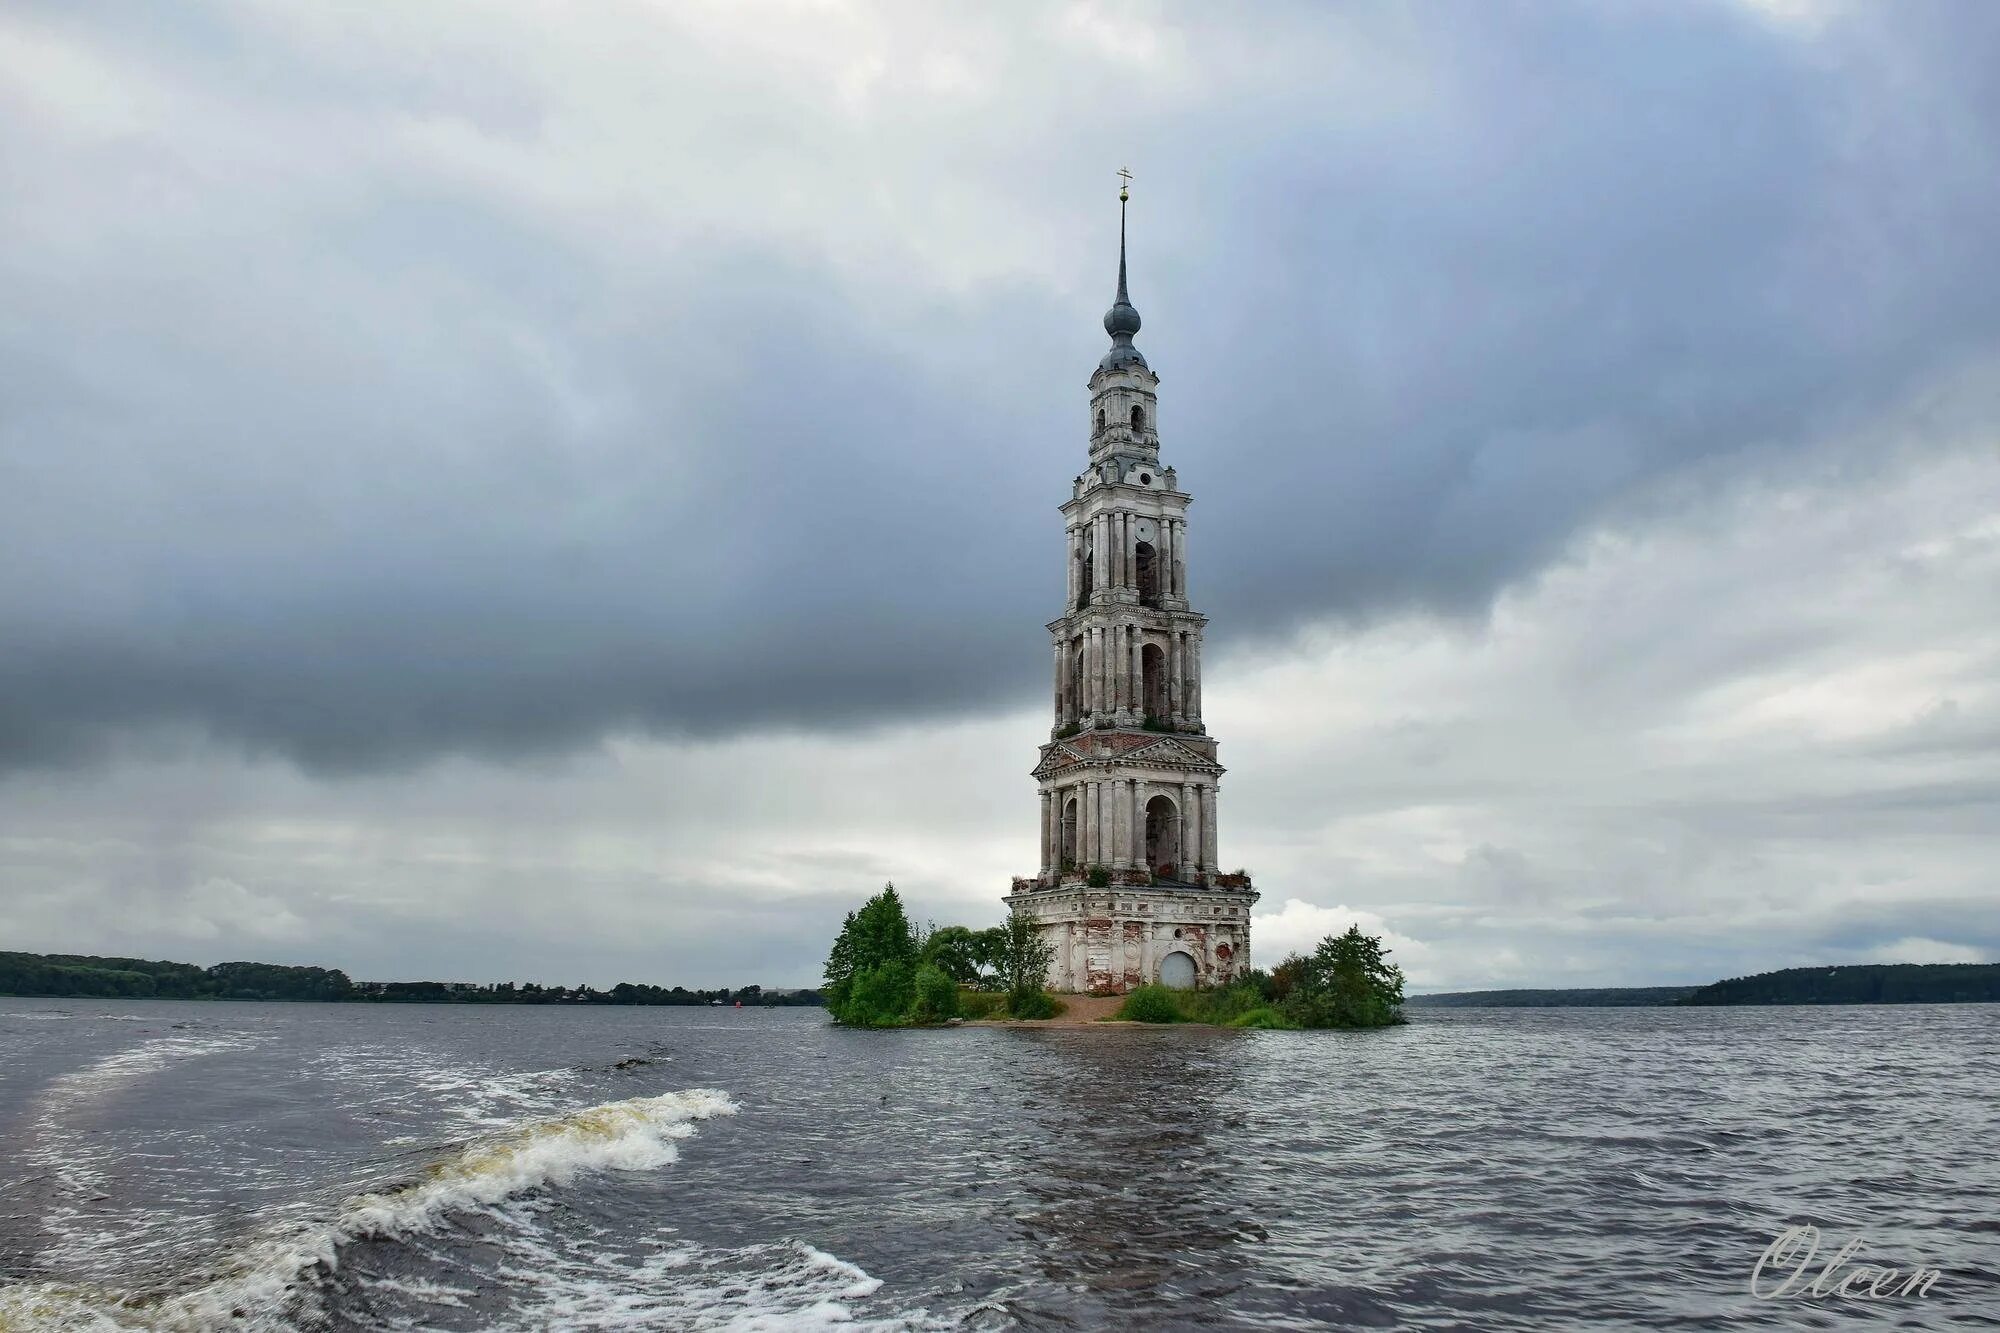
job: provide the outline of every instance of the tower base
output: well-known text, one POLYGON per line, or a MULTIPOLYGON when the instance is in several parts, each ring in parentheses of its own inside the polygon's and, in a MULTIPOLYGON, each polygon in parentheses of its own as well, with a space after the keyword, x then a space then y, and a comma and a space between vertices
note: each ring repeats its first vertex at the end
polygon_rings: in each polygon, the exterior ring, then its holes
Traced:
POLYGON ((1250 969, 1250 910, 1260 896, 1245 880, 1239 887, 1217 888, 1164 884, 1095 888, 1083 883, 1044 884, 1034 879, 1016 879, 1007 906, 1030 917, 1055 950, 1048 983, 1052 991, 1113 995, 1155 982, 1181 988, 1221 986, 1250 969))

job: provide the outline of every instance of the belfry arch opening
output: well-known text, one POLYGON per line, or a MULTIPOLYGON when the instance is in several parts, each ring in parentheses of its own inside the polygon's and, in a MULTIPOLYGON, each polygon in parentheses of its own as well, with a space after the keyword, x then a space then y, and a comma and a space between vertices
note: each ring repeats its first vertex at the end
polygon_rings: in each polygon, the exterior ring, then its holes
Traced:
POLYGON ((1061 868, 1067 869, 1075 867, 1078 863, 1077 846, 1078 805, 1074 798, 1069 798, 1063 805, 1059 834, 1059 854, 1061 868))
POLYGON ((1130 412, 1130 426, 1135 433, 1145 430, 1145 414, 1142 406, 1134 405, 1130 412))
POLYGON ((1167 692, 1166 654, 1158 644, 1145 644, 1141 651, 1141 673, 1143 710, 1149 719, 1164 721, 1169 716, 1170 708, 1167 692))
POLYGON ((1179 874, 1179 814, 1172 800, 1164 795, 1156 795, 1147 803, 1145 817, 1145 843, 1148 868, 1161 879, 1176 880, 1179 874))
POLYGON ((1137 591, 1142 604, 1150 606, 1157 605, 1160 593, 1160 568, 1161 562, 1155 549, 1151 543, 1142 541, 1135 544, 1137 591))

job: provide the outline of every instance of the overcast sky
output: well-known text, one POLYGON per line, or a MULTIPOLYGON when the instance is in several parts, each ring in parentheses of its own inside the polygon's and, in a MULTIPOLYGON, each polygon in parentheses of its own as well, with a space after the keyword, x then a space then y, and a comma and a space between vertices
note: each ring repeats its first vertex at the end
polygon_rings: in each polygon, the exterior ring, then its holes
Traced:
POLYGON ((1717 0, 1577 5, 721 4, 14 3, 0 13, 0 948, 325 963, 362 977, 812 984, 840 914, 892 878, 926 917, 986 925, 1037 854, 1034 748, 1048 731, 1046 632, 1063 594, 1061 502, 1086 455, 1086 391, 1115 277, 1115 168, 1133 169, 1132 288, 1160 389, 1163 454, 1192 493, 1190 591, 1210 617, 1206 719, 1222 742, 1221 859, 1257 875, 1260 962, 1356 920, 1387 934, 1417 988, 1688 982, 1805 962, 2000 958, 2000 5, 1717 0))

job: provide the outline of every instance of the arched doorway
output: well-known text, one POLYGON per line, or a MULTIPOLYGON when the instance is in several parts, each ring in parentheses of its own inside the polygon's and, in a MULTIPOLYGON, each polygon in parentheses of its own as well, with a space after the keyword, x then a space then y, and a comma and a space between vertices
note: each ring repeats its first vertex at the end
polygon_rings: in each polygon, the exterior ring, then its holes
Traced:
POLYGON ((1150 718, 1165 721, 1169 713, 1166 683, 1166 655, 1158 644, 1147 644, 1141 650, 1141 662, 1143 711, 1150 718))
POLYGON ((1196 967, 1194 959, 1184 951, 1176 950, 1165 955, 1161 960, 1159 970, 1160 983, 1172 989, 1192 989, 1196 979, 1196 967))
POLYGON ((1148 868, 1162 879, 1173 880, 1178 878, 1179 832, 1179 817, 1174 803, 1166 795, 1156 795, 1147 803, 1145 818, 1145 843, 1148 868))
POLYGON ((1071 869, 1077 864, 1077 840, 1078 808, 1076 799, 1070 798, 1063 805, 1059 834, 1059 849, 1060 869, 1071 869))
POLYGON ((1159 560, 1155 549, 1150 543, 1141 541, 1135 544, 1136 564, 1136 581, 1139 598, 1143 605, 1157 606, 1160 591, 1159 560))

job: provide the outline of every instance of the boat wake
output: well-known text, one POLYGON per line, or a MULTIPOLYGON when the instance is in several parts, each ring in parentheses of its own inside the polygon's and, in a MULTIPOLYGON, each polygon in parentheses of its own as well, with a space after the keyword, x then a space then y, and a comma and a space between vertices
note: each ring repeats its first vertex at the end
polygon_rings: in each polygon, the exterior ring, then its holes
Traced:
POLYGON ((726 1092, 690 1090, 606 1103, 567 1115, 527 1121, 475 1141, 431 1165, 414 1181, 351 1198, 334 1216, 251 1241, 189 1281, 156 1291, 64 1282, 31 1283, 0 1289, 0 1333, 22 1330, 128 1330, 282 1329, 319 1321, 326 1280, 338 1270, 343 1248, 363 1240, 395 1240, 428 1233, 453 1214, 486 1211, 592 1172, 650 1170, 675 1161, 678 1141, 692 1135, 698 1122, 737 1111, 726 1092))

